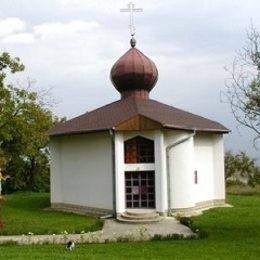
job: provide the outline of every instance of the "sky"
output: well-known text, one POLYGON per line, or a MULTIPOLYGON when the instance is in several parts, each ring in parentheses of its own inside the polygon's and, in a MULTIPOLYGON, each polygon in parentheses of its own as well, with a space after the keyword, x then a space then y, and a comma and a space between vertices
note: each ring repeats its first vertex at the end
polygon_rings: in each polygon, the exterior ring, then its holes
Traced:
MULTIPOLYGON (((14 84, 26 86, 28 81, 33 82, 32 88, 38 91, 48 91, 52 110, 56 116, 71 118, 119 99, 120 95, 110 82, 110 69, 117 59, 125 53, 130 47, 129 14, 120 12, 120 8, 126 8, 129 1, 112 0, 1 0, 0 19, 0 50, 9 52, 13 56, 18 56, 26 66, 26 71, 8 80, 14 84)), ((225 101, 224 95, 226 88, 225 83, 230 76, 224 67, 230 67, 238 51, 246 44, 246 30, 252 22, 256 27, 260 29, 260 0, 160 0, 134 0, 135 8, 142 8, 144 12, 139 12, 134 15, 136 31, 137 48, 147 55, 156 63, 159 73, 159 80, 150 95, 153 99, 208 118, 220 122, 233 132, 225 136, 225 148, 234 152, 245 151, 260 162, 260 151, 254 148, 252 141, 254 136, 252 132, 241 126, 234 120, 229 106, 225 101)))

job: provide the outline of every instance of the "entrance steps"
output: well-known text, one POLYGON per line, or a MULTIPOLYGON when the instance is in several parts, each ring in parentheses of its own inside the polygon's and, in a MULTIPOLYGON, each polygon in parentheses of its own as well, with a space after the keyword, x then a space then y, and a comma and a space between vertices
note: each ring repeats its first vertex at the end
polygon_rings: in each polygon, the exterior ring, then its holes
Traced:
POLYGON ((145 209, 129 209, 122 213, 121 214, 121 215, 117 217, 117 220, 121 222, 132 223, 148 223, 157 222, 161 220, 163 218, 159 216, 159 215, 155 210, 145 209))

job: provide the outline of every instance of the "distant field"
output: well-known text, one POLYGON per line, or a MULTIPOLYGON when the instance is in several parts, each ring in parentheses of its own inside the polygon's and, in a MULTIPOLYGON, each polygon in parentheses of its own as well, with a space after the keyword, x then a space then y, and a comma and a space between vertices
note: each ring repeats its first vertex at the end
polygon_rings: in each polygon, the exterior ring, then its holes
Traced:
POLYGON ((224 208, 212 209, 206 212, 201 216, 194 218, 195 225, 208 233, 208 237, 200 240, 178 240, 124 243, 84 245, 76 245, 75 251, 69 252, 66 250, 64 245, 23 246, 18 246, 10 245, 0 246, 0 259, 85 259, 139 259, 199 259, 226 259, 228 260, 233 259, 260 260, 260 194, 248 196, 229 195, 227 202, 235 206, 231 208, 224 208))
POLYGON ((49 198, 49 193, 40 193, 22 192, 6 196, 6 201, 3 207, 3 214, 5 226, 4 230, 0 230, 0 235, 8 235, 27 234, 31 232, 35 234, 59 234, 65 230, 71 233, 79 233, 82 231, 93 231, 102 229, 103 223, 97 218, 81 216, 69 213, 47 211, 43 209, 50 207, 49 198))
POLYGON ((249 187, 251 186, 240 184, 242 185, 237 184, 235 185, 228 185, 226 189, 228 194, 245 195, 249 195, 260 194, 260 184, 258 184, 254 187, 249 187))

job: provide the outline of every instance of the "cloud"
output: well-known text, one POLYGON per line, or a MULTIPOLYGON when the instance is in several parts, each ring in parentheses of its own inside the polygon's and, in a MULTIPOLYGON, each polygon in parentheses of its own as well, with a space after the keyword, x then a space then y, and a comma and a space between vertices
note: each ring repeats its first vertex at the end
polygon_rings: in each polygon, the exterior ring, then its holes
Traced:
POLYGON ((42 38, 55 37, 59 36, 75 34, 76 33, 89 31, 98 27, 99 25, 97 22, 93 21, 89 21, 89 22, 81 20, 75 20, 68 23, 59 23, 61 22, 53 23, 46 23, 34 26, 34 33, 42 38))
POLYGON ((2 42, 7 43, 14 43, 29 44, 34 42, 35 40, 35 38, 33 34, 29 33, 16 33, 18 34, 14 34, 8 35, 2 39, 2 42))
POLYGON ((90 31, 100 26, 96 21, 73 20, 67 23, 55 22, 57 23, 44 23, 33 26, 30 32, 26 27, 26 23, 22 20, 18 18, 7 18, 7 19, 0 21, 0 34, 1 42, 4 43, 30 44, 35 42, 37 38, 38 39, 57 39, 57 37, 71 36, 79 33, 86 32, 90 31))
POLYGON ((23 21, 19 18, 14 17, 10 17, 3 20, 0 20, 0 37, 3 36, 14 33, 15 32, 24 31, 26 29, 26 25, 24 21, 23 21))

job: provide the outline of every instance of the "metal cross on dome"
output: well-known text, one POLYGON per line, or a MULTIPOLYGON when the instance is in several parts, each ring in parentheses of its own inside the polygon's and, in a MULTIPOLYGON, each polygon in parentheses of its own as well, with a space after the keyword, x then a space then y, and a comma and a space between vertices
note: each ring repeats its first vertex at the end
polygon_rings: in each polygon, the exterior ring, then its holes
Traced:
POLYGON ((131 36, 134 36, 135 34, 134 18, 133 13, 136 12, 141 12, 144 10, 141 8, 135 8, 135 4, 134 6, 133 2, 131 2, 128 4, 128 8, 123 8, 119 10, 122 12, 129 12, 130 14, 130 23, 129 25, 131 36))

